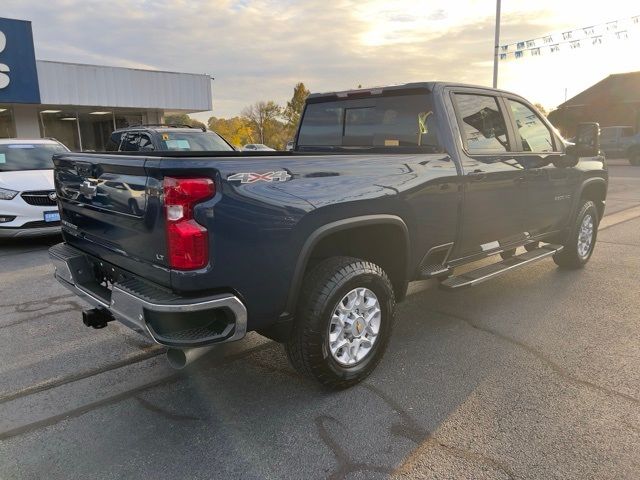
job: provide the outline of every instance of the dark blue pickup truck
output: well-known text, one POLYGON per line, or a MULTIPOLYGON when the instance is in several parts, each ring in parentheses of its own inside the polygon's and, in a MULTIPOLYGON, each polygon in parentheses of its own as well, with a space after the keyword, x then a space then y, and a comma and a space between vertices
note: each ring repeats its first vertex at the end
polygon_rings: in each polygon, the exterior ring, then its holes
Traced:
POLYGON ((443 289, 461 289, 551 256, 560 267, 579 268, 590 259, 605 206, 608 176, 604 158, 599 153, 599 125, 581 124, 574 144, 568 144, 529 102, 509 92, 450 83, 416 83, 399 86, 311 95, 307 101, 292 152, 141 152, 137 154, 65 153, 54 157, 56 186, 65 242, 50 248, 58 280, 94 307, 83 312, 85 325, 101 328, 115 318, 168 347, 168 357, 180 367, 218 343, 239 340, 253 330, 283 343, 294 367, 330 387, 344 388, 364 379, 380 361, 391 335, 396 302, 403 300, 409 281, 436 278, 443 289), (456 275, 457 267, 492 256, 496 262, 456 275))

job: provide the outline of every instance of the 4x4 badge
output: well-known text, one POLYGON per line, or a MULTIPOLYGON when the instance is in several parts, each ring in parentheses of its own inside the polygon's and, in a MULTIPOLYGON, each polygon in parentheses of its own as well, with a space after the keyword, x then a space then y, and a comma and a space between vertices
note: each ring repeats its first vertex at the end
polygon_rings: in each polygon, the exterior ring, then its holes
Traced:
POLYGON ((286 171, 274 171, 276 172, 256 173, 252 172, 242 173, 238 173, 231 175, 226 179, 229 181, 239 181, 244 184, 249 183, 253 183, 261 181, 270 182, 283 182, 289 180, 292 176, 286 171))

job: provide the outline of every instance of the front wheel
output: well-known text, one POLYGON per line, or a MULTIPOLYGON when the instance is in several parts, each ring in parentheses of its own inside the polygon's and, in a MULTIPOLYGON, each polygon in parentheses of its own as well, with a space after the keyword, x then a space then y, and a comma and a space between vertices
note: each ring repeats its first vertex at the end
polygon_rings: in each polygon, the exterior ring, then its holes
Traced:
POLYGON ((335 257, 323 261, 314 267, 305 277, 293 328, 285 347, 289 361, 299 372, 318 381, 329 388, 340 389, 349 387, 361 381, 370 374, 382 358, 391 334, 395 312, 395 297, 389 278, 379 266, 367 261, 349 257, 335 257))
POLYGON ((564 249, 553 257, 556 264, 563 268, 575 269, 583 267, 589 260, 593 252, 595 246, 599 221, 598 211, 593 201, 589 200, 584 200, 573 223, 570 236, 564 245, 564 249))

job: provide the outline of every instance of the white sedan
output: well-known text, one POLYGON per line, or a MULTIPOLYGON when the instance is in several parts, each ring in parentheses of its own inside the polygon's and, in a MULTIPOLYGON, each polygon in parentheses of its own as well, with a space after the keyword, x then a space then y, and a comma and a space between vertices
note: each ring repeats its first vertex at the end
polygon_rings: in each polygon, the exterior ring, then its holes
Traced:
POLYGON ((263 144, 246 144, 242 149, 242 151, 275 151, 274 149, 267 146, 263 144))
POLYGON ((60 215, 58 210, 54 185, 52 154, 70 151, 62 144, 54 140, 42 139, 32 140, 0 139, 0 237, 18 237, 56 234, 60 232, 60 215))

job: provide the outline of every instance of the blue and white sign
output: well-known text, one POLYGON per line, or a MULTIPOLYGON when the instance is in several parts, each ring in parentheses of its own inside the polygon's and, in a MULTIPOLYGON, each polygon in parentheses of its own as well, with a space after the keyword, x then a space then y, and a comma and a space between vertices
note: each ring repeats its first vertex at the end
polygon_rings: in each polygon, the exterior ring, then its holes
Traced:
POLYGON ((0 103, 40 103, 40 97, 31 25, 28 21, 0 18, 0 103))

